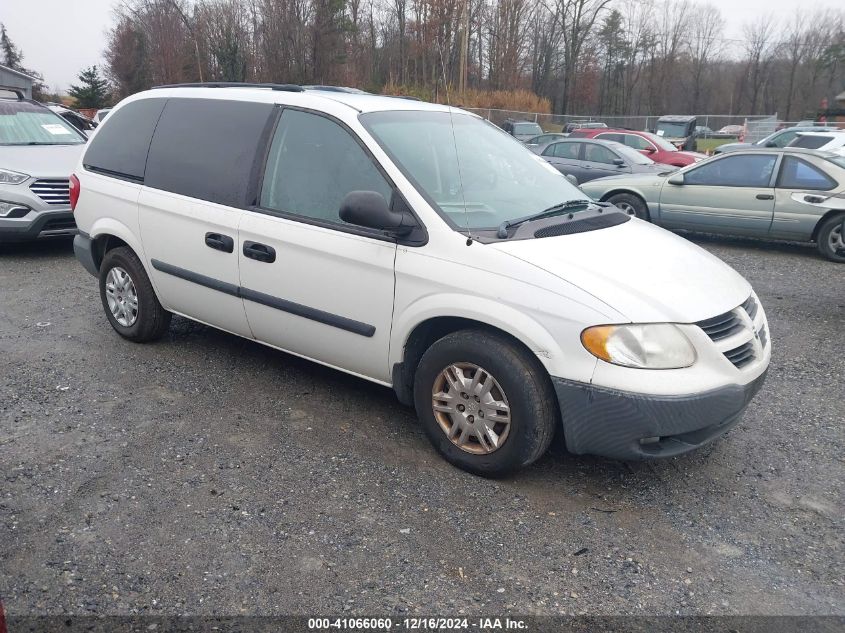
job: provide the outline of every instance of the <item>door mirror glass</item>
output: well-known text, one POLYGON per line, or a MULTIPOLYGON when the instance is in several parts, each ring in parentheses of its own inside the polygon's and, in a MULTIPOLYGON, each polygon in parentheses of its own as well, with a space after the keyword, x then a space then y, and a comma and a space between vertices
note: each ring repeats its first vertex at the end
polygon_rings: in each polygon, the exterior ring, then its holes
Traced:
POLYGON ((656 152, 656 148, 653 147, 653 146, 650 146, 643 148, 646 153, 651 154, 656 152))
POLYGON ((765 145, 765 146, 770 148, 777 147, 777 143, 776 143, 773 141, 768 141, 765 145))
POLYGON ((382 194, 374 191, 351 191, 344 197, 339 210, 339 218, 345 222, 359 226, 380 230, 396 230, 402 225, 403 215, 391 210, 387 201, 382 194))
POLYGON ((668 178, 668 183, 674 185, 684 185, 684 175, 677 173, 668 178))
POLYGON ((621 167, 625 166, 625 162, 622 158, 617 158, 613 160, 613 164, 617 166, 617 167, 621 167))

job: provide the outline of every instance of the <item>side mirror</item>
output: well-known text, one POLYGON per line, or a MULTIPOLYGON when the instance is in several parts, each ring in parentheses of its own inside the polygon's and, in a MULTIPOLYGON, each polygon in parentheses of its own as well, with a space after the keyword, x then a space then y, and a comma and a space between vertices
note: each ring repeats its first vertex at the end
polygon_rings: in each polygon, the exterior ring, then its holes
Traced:
POLYGON ((684 185, 684 174, 677 173, 670 176, 667 181, 669 184, 676 185, 684 185))
POLYGON ((643 150, 644 151, 648 154, 652 154, 656 152, 656 149, 653 147, 648 147, 643 150))
POLYGON ((342 220, 348 223, 364 227, 382 230, 389 230, 398 228, 402 223, 402 214, 392 211, 382 194, 372 191, 352 191, 345 196, 340 206, 339 215, 342 220))
POLYGON ((613 160, 613 164, 617 166, 618 167, 623 167, 625 166, 625 162, 622 158, 617 158, 613 160))
POLYGON ((564 177, 573 185, 577 187, 579 183, 577 179, 574 175, 570 174, 564 174, 564 177))
POLYGON ((352 191, 345 196, 341 204, 339 215, 342 220, 350 224, 384 231, 399 235, 408 235, 415 229, 416 223, 405 223, 405 214, 392 210, 385 199, 380 193, 372 191, 352 191))
POLYGON ((769 148, 773 148, 777 147, 777 144, 773 141, 768 141, 765 145, 765 147, 769 148))

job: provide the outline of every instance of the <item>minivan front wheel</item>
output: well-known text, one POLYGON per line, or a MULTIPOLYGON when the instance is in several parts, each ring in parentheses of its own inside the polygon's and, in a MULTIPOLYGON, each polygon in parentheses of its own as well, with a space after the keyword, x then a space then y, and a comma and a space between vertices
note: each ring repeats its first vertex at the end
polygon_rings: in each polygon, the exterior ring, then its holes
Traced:
POLYGON ((422 356, 415 375, 414 392, 416 410, 427 435, 437 450, 453 465, 478 475, 494 477, 507 475, 533 462, 546 452, 553 435, 557 419, 557 410, 552 388, 541 364, 524 349, 502 336, 478 330, 462 330, 448 335, 435 342, 422 356))
POLYGON ((119 247, 107 252, 100 267, 99 283, 101 299, 107 318, 114 329, 123 337, 136 342, 146 342, 158 339, 169 329, 172 314, 163 309, 156 296, 151 283, 137 255, 129 247, 119 247))

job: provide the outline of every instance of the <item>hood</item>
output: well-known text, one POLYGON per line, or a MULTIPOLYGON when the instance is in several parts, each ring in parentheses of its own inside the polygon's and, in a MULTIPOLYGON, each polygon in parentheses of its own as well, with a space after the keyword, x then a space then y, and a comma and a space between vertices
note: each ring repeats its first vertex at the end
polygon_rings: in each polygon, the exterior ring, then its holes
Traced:
POLYGON ((86 147, 85 143, 74 145, 7 146, 0 146, 0 168, 28 174, 35 178, 68 178, 76 167, 80 158, 86 147))
POLYGON ((671 171, 676 171, 678 167, 666 165, 658 163, 648 164, 644 165, 636 164, 631 165, 632 173, 637 174, 656 174, 671 171))
POLYGON ((700 247, 679 236, 643 221, 633 219, 622 224, 603 229, 555 237, 497 242, 492 247, 544 270, 576 286, 610 306, 633 322, 668 322, 691 323, 721 314, 736 307, 748 298, 752 289, 746 280, 726 264, 700 247))

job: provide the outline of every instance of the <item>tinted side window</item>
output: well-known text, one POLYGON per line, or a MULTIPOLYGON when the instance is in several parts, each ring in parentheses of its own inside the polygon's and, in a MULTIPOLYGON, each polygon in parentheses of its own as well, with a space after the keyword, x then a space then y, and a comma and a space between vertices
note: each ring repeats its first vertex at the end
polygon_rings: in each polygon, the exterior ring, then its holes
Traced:
POLYGON ((783 160, 777 186, 778 188, 793 189, 830 190, 836 186, 836 182, 816 167, 800 159, 790 156, 785 156, 783 160))
POLYGON ((559 142, 551 146, 553 156, 561 158, 572 159, 578 159, 581 144, 573 142, 559 142))
POLYGON ((166 101, 164 98, 153 98, 131 102, 113 113, 91 141, 86 151, 83 163, 86 168, 108 172, 140 181, 145 178, 145 166, 152 136, 166 101))
POLYGON ((325 221, 340 223, 339 211, 342 200, 350 191, 374 191, 382 194, 389 203, 392 195, 392 187, 376 167, 369 156, 347 130, 327 117, 300 111, 285 109, 279 122, 271 146, 265 171, 260 203, 262 207, 325 221))
POLYGON ((250 183, 250 175, 274 106, 270 104, 210 99, 169 99, 156 129, 149 153, 145 184, 154 188, 225 205, 242 208, 253 202, 246 199, 250 183))
POLYGON ((585 150, 585 160, 605 164, 613 164, 614 160, 618 158, 616 154, 607 148, 597 144, 587 144, 585 150))
POLYGON ((685 174, 684 183, 694 185, 761 187, 768 187, 776 160, 776 156, 767 154, 753 155, 729 156, 705 164, 690 171, 685 174))
POLYGON ((625 134, 627 135, 623 135, 623 140, 624 144, 634 149, 639 150, 646 150, 654 147, 648 141, 640 136, 630 134, 625 134))
POLYGON ((835 139, 831 136, 815 136, 803 135, 800 136, 790 143, 790 146, 811 149, 817 149, 835 139))
POLYGON ((618 133, 603 133, 596 136, 595 138, 603 140, 621 142, 623 141, 623 135, 618 133))

